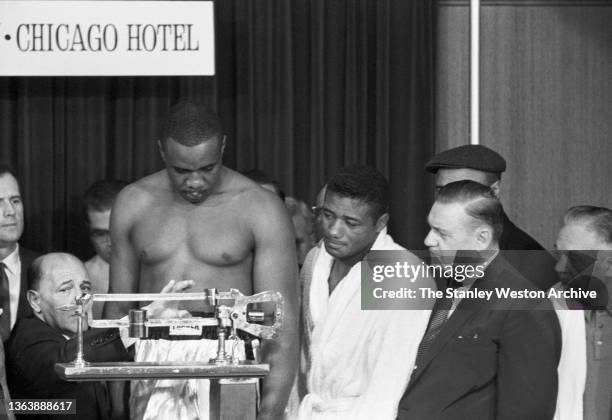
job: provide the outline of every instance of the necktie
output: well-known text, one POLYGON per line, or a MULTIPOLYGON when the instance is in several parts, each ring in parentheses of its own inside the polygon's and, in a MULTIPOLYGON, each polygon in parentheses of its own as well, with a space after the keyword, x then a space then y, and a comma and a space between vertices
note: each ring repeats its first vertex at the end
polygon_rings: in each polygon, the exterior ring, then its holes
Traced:
POLYGON ((452 305, 452 298, 446 296, 446 292, 443 297, 437 300, 432 311, 429 324, 425 333, 418 347, 416 361, 416 366, 418 366, 421 358, 426 354, 434 340, 440 331, 442 326, 448 317, 448 315, 452 305))
MULTIPOLYGON (((444 294, 442 298, 436 300, 427 329, 419 345, 415 362, 415 370, 419 365, 423 357, 429 350, 431 346, 441 329, 444 323, 448 318, 453 302, 453 298, 447 296, 446 290, 444 290, 444 294)), ((446 289, 453 289, 462 284, 451 278, 447 280, 446 285, 447 283, 446 289)))
POLYGON ((6 272, 6 266, 4 263, 0 263, 0 307, 3 310, 0 316, 0 335, 3 341, 8 340, 10 333, 11 328, 10 305, 10 296, 9 281, 8 276, 6 272))

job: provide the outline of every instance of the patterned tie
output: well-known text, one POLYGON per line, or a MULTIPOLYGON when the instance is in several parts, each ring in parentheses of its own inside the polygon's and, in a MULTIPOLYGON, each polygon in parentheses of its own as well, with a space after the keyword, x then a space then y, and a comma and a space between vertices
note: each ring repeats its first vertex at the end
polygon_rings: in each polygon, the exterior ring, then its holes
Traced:
POLYGON ((10 293, 8 276, 6 271, 7 267, 4 263, 0 263, 0 308, 2 308, 2 313, 0 316, 0 335, 2 339, 4 343, 9 337, 11 329, 10 302, 10 293))
POLYGON ((444 297, 437 299, 433 309, 428 327, 418 347, 415 366, 418 366, 422 357, 426 354, 434 340, 440 331, 444 323, 447 319, 452 305, 452 298, 446 297, 446 293, 444 293, 444 297))

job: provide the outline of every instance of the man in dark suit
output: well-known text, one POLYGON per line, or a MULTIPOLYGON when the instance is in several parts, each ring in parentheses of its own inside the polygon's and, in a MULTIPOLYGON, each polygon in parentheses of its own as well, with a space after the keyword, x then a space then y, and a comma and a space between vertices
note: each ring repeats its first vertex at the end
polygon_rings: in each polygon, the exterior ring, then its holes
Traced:
POLYGON ((19 255, 21 272, 20 275, 20 283, 16 318, 12 322, 12 329, 15 326, 17 321, 32 315, 32 311, 27 299, 27 271, 31 263, 41 254, 25 248, 19 245, 19 255))
POLYGON ((0 318, 0 332, 3 342, 7 340, 16 321, 31 314, 31 310, 26 298, 27 283, 26 276, 27 268, 38 254, 19 246, 18 242, 22 234, 24 225, 23 204, 17 180, 9 166, 0 164, 0 307, 2 311, 0 318))
MULTIPOLYGON (((100 382, 88 382, 80 383, 64 381, 55 373, 55 363, 72 361, 76 355, 77 316, 73 312, 59 309, 62 305, 74 304, 75 298, 85 292, 89 294, 91 287, 84 265, 73 255, 56 253, 43 256, 35 260, 28 271, 29 284, 27 297, 33 312, 33 316, 22 319, 16 325, 7 346, 7 375, 9 385, 13 398, 76 399, 76 419, 110 419, 110 405, 105 385, 100 382)), ((128 355, 117 330, 89 330, 84 333, 84 343, 85 359, 91 362, 129 360, 128 355)), ((87 330, 87 322, 85 318, 83 326, 87 330)))
MULTIPOLYGON (((76 297, 84 293, 91 293, 91 285, 85 265, 73 255, 61 253, 50 253, 35 259, 28 270, 27 299, 34 315, 18 321, 6 346, 6 365, 8 382, 13 398, 72 399, 76 399, 76 419, 111 419, 111 409, 106 386, 101 382, 68 382, 61 379, 54 370, 57 362, 70 362, 76 358, 77 318, 73 311, 60 310, 61 306, 74 305, 76 297)), ((89 362, 121 361, 130 360, 124 344, 117 329, 88 329, 86 316, 83 325, 83 346, 85 359, 89 362)), ((169 302, 157 301, 145 307, 148 315, 154 318, 182 316, 180 311, 169 302)), ((181 293, 194 285, 192 280, 176 281, 171 280, 160 293, 181 293)), ((64 419, 66 415, 58 415, 57 419, 64 419)), ((86 307, 86 312, 92 308, 86 307)))
MULTIPOLYGON (((506 169, 506 162, 503 157, 491 149, 481 145, 465 145, 438 153, 426 163, 425 168, 428 172, 435 174, 435 187, 437 191, 449 183, 464 180, 470 180, 490 187, 494 193, 496 197, 500 198, 501 182, 501 175, 506 169)), ((540 288, 544 290, 548 289, 558 281, 554 269, 555 261, 535 239, 514 224, 502 209, 502 232, 498 242, 501 250, 525 251, 531 252, 518 252, 506 253, 506 258, 521 274, 540 288)))
POLYGON ((457 257, 467 251, 474 252, 469 263, 484 266, 484 276, 465 279, 457 292, 492 292, 491 296, 477 298, 459 294, 451 299, 438 299, 431 316, 428 328, 419 346, 415 368, 398 408, 398 418, 414 420, 444 419, 451 420, 472 419, 485 420, 489 419, 542 420, 554 418, 557 390, 557 369, 561 348, 560 328, 552 307, 546 299, 515 299, 498 297, 496 289, 537 290, 506 262, 499 251, 502 217, 501 205, 490 188, 471 181, 460 181, 446 185, 441 189, 428 217, 431 230, 424 241, 435 258, 453 258, 456 268, 457 257))

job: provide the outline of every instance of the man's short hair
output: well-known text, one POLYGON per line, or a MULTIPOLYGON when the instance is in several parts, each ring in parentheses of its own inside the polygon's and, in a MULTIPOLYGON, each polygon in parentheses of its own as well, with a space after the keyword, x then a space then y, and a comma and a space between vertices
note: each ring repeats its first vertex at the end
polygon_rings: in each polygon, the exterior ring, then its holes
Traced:
POLYGON ((172 106, 162 132, 162 143, 171 138, 178 143, 189 147, 198 145, 215 138, 221 140, 225 132, 223 126, 219 117, 207 107, 190 102, 185 101, 172 106))
POLYGON ((6 174, 10 174, 11 175, 17 180, 17 176, 13 166, 7 163, 0 163, 0 176, 2 176, 6 174))
POLYGON ((586 227, 600 235, 604 240, 608 244, 612 243, 612 210, 604 207, 600 207, 585 205, 580 205, 569 208, 565 214, 564 219, 564 223, 581 222, 586 223, 586 227))
POLYGON ((121 180, 100 180, 93 183, 86 191, 83 197, 83 209, 87 217, 87 210, 100 211, 106 211, 111 209, 119 193, 128 183, 121 180))
POLYGON ((491 188, 470 180, 463 180, 461 181, 453 182, 446 185, 439 190, 436 201, 442 204, 459 203, 465 204, 465 212, 474 219, 487 225, 493 229, 493 240, 497 242, 502 234, 503 228, 503 207, 491 188))
POLYGON ((360 200, 370 206, 371 214, 375 221, 382 215, 388 212, 389 202, 389 192, 388 183, 384 175, 377 170, 371 167, 363 165, 351 165, 341 169, 328 181, 327 186, 326 195, 332 192, 342 196, 360 200))

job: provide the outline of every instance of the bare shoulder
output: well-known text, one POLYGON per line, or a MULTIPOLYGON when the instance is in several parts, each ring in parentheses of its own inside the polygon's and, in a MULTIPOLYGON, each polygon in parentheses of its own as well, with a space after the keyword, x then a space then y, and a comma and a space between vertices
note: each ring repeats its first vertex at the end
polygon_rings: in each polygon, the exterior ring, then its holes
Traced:
POLYGON ((290 221, 286 207, 280 198, 272 192, 262 188, 256 183, 248 178, 228 168, 227 177, 228 181, 227 186, 227 191, 237 205, 243 206, 245 216, 256 224, 269 221, 277 221, 281 223, 286 219, 290 224, 290 221))
POLYGON ((129 218, 133 216, 138 215, 146 208, 150 206, 154 200, 161 195, 167 183, 167 179, 163 170, 147 176, 125 187, 118 195, 114 205, 112 214, 122 219, 129 218))

